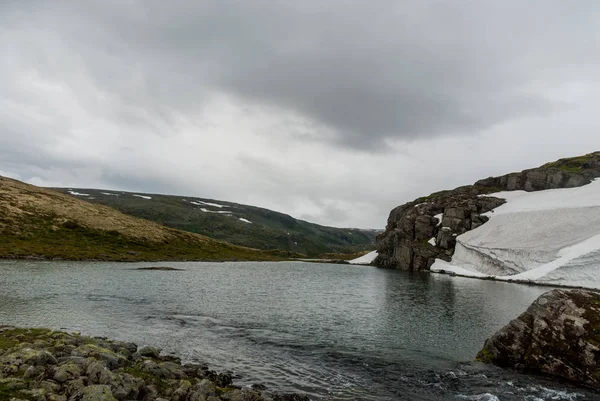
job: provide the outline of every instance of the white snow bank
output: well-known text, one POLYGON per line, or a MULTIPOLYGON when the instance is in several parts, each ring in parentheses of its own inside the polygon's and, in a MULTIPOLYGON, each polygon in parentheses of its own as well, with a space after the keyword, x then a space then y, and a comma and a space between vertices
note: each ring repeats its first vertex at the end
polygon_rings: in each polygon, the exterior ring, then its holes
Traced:
POLYGON ((437 227, 438 225, 439 227, 442 223, 443 219, 443 213, 441 213, 434 216, 434 219, 435 217, 438 221, 437 227))
POLYGON ((101 194, 109 196, 119 196, 119 194, 105 192, 101 192, 101 194))
POLYGON ((507 203, 489 213, 490 221, 483 225, 458 237, 455 253, 450 263, 437 260, 430 270, 435 271, 442 270, 460 275, 476 277, 493 277, 499 280, 512 281, 529 281, 547 284, 600 288, 600 179, 579 188, 549 190, 529 193, 523 191, 503 192, 491 195, 506 199, 507 203))
POLYGON ((434 246, 436 245, 436 239, 437 238, 433 237, 429 239, 428 242, 430 244, 434 246))
POLYGON ((244 218, 239 218, 239 220, 243 222, 252 224, 252 222, 244 218))
POLYGON ((190 203, 199 206, 210 206, 220 208, 227 207, 229 206, 217 204, 208 202, 198 201, 190 201, 190 203))
POLYGON ((152 197, 143 195, 135 194, 132 195, 132 196, 141 198, 149 200, 153 198, 152 197))
POLYGON ((378 256, 377 251, 372 251, 358 258, 349 261, 350 264, 369 264, 378 256))
POLYGON ((73 191, 69 191, 70 194, 76 196, 89 196, 89 194, 84 193, 80 193, 73 191))

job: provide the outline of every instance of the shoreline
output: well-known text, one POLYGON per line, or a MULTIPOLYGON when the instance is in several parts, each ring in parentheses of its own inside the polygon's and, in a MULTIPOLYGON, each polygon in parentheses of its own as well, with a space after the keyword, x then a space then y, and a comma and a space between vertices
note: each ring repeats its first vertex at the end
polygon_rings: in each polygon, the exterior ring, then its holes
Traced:
POLYGON ((242 388, 233 384, 232 376, 228 373, 216 373, 203 364, 182 364, 180 358, 170 355, 161 355, 160 349, 150 346, 139 348, 135 343, 112 340, 102 337, 88 337, 75 332, 56 331, 44 328, 24 328, 0 324, 0 399, 64 401, 74 399, 85 401, 123 401, 128 400, 161 401, 169 399, 177 401, 269 401, 311 401, 307 396, 299 394, 280 394, 268 392, 263 385, 256 384, 249 388, 242 388))
POLYGON ((444 270, 445 269, 435 270, 428 270, 429 274, 434 274, 447 275, 453 277, 459 277, 477 280, 500 282, 533 286, 548 287, 570 289, 579 289, 597 292, 600 292, 600 289, 596 288, 585 287, 579 286, 571 286, 563 284, 553 284, 549 283, 537 282, 532 280, 514 279, 501 279, 494 276, 472 276, 444 270))
POLYGON ((31 255, 29 256, 0 256, 0 261, 30 261, 34 262, 38 261, 43 262, 103 262, 126 263, 156 263, 187 262, 212 262, 216 263, 235 262, 280 262, 295 261, 295 259, 287 259, 283 258, 279 259, 239 259, 235 258, 231 259, 137 259, 113 259, 91 258, 72 259, 68 258, 53 258, 31 255))

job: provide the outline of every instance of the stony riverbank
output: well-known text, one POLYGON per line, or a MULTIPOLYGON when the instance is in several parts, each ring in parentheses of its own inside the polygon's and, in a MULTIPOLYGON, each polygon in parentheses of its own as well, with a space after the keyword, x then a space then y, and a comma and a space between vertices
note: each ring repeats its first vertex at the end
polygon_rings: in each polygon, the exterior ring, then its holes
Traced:
POLYGON ((285 401, 309 401, 308 397, 296 394, 272 395, 264 394, 256 389, 241 389, 233 385, 231 374, 213 372, 206 366, 195 364, 184 364, 175 356, 161 355, 159 350, 149 346, 141 348, 132 343, 83 336, 77 333, 69 333, 44 329, 28 329, 0 326, 0 400, 69 401, 122 401, 126 400, 163 401, 167 400, 178 401, 258 401, 262 400, 285 401))

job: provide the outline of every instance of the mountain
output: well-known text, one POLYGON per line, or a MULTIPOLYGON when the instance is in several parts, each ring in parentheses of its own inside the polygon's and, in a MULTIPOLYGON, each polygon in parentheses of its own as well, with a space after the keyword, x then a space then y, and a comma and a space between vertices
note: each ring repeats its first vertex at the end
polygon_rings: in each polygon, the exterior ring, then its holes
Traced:
POLYGON ((48 189, 38 187, 0 176, 0 258, 51 258, 77 260, 86 260, 90 259, 128 261, 150 260, 279 260, 286 254, 276 251, 269 252, 237 246, 200 235, 166 227, 159 224, 127 215, 109 207, 91 203, 48 189))
POLYGON ((600 275, 597 267, 600 260, 600 180, 593 181, 600 176, 600 151, 585 155, 563 159, 517 173, 483 179, 472 185, 433 194, 402 205, 391 211, 385 232, 377 238, 377 256, 373 262, 376 266, 411 270, 431 270, 478 277, 492 277, 505 280, 530 281, 576 286, 600 287, 600 275))
POLYGON ((110 206, 126 214, 145 219, 173 228, 200 234, 237 245, 266 250, 280 249, 311 256, 315 256, 327 253, 352 253, 373 249, 375 237, 378 231, 347 228, 338 228, 323 226, 296 219, 288 215, 262 208, 224 201, 203 198, 128 192, 94 189, 68 188, 54 188, 52 189, 92 203, 110 206))

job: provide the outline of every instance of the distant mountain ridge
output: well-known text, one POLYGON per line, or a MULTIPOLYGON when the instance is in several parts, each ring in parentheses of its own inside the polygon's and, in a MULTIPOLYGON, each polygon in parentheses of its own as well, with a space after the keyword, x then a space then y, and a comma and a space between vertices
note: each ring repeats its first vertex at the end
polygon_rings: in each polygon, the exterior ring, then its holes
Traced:
POLYGON ((296 219, 286 214, 259 207, 205 198, 117 191, 101 189, 69 188, 52 188, 52 189, 92 203, 110 206, 126 214, 145 219, 173 228, 195 233, 234 244, 258 249, 269 250, 278 249, 303 254, 309 257, 325 254, 338 253, 353 253, 373 249, 375 245, 375 237, 380 230, 328 227, 296 219))

